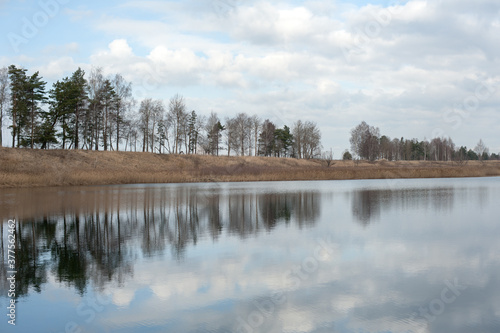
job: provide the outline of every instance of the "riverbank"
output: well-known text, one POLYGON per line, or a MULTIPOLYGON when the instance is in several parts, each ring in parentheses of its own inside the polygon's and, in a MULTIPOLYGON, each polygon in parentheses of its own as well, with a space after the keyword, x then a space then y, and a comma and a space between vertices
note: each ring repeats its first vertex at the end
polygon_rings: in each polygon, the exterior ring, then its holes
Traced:
POLYGON ((374 179, 403 178, 432 178, 500 176, 500 161, 471 161, 462 165, 452 162, 408 161, 381 161, 373 162, 333 161, 329 168, 323 160, 300 160, 287 158, 207 156, 197 155, 164 155, 134 152, 114 152, 74 150, 40 150, 0 148, 0 187, 32 187, 53 186, 155 183, 217 182, 240 181, 272 181, 317 180, 374 179))

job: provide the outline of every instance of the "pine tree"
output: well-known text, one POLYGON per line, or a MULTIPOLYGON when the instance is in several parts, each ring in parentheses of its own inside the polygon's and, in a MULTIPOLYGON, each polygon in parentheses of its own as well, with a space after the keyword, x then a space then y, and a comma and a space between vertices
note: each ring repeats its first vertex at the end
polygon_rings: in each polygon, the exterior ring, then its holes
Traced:
POLYGON ((12 147, 19 147, 20 141, 20 137, 19 132, 23 125, 27 111, 27 105, 26 86, 28 80, 26 74, 27 70, 11 65, 8 71, 10 80, 11 96, 11 105, 10 114, 12 121, 12 147), (17 138, 17 144, 15 143, 17 138))
POLYGON ((87 82, 84 77, 86 73, 79 67, 78 70, 74 72, 70 80, 70 93, 71 107, 73 111, 74 117, 73 123, 74 143, 74 149, 79 149, 79 137, 81 117, 82 113, 84 112, 87 105, 88 100, 87 89, 87 82))
POLYGON ((29 78, 26 93, 27 91, 28 97, 28 109, 29 113, 28 118, 28 123, 26 129, 27 134, 27 138, 24 145, 28 146, 29 145, 32 150, 34 148, 34 144, 38 141, 39 137, 39 133, 43 111, 40 106, 40 104, 45 102, 47 99, 45 92, 45 88, 46 82, 42 81, 42 79, 39 75, 39 72, 36 72, 29 78))

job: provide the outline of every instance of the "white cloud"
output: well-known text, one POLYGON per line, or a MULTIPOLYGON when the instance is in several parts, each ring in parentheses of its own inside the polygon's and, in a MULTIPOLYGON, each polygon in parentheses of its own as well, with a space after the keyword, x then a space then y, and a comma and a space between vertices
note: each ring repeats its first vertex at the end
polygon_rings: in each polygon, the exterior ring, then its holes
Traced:
MULTIPOLYGON (((388 7, 367 4, 363 6, 320 0, 289 3, 263 1, 231 1, 230 5, 216 11, 209 2, 129 1, 98 15, 91 5, 65 9, 66 13, 75 25, 89 24, 87 28, 98 36, 99 51, 76 39, 77 47, 66 47, 65 52, 90 52, 87 65, 103 66, 108 73, 120 73, 133 82, 136 89, 157 98, 167 98, 171 91, 183 93, 189 99, 198 101, 201 112, 224 108, 223 104, 253 113, 285 112, 288 119, 328 119, 320 124, 331 130, 323 134, 325 146, 348 147, 349 130, 363 119, 378 127, 391 123, 386 134, 392 137, 410 136, 422 139, 431 137, 434 130, 439 128, 462 144, 470 146, 483 135, 493 151, 500 151, 500 141, 492 126, 484 129, 484 119, 489 118, 490 125, 499 125, 500 119, 495 114, 500 98, 498 92, 482 102, 467 123, 457 130, 443 115, 471 94, 483 80, 493 81, 500 92, 500 45, 497 37, 500 33, 500 7, 496 0, 483 0, 473 3, 463 0, 426 1, 414 0, 388 7), (226 98, 225 102, 207 97, 202 93, 208 89, 226 98), (472 85, 462 86, 465 78, 471 79, 472 85), (407 128, 409 123, 418 125, 407 128)), ((53 57, 38 67, 49 69, 43 75, 52 77, 73 69, 69 58, 53 57)), ((30 58, 26 65, 37 61, 33 54, 27 54, 30 58)), ((339 157, 342 148, 335 152, 339 157)))
POLYGON ((42 66, 37 69, 45 79, 53 80, 56 81, 61 79, 69 73, 73 72, 80 66, 75 63, 73 57, 66 56, 49 62, 48 64, 42 66))

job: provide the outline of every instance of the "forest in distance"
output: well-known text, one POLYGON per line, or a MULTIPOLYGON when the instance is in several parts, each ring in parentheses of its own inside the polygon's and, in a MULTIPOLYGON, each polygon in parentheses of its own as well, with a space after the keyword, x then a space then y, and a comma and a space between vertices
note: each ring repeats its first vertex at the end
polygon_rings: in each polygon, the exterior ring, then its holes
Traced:
MULTIPOLYGON (((104 76, 102 68, 94 67, 87 76, 80 67, 70 76, 54 83, 49 91, 39 72, 29 75, 27 69, 12 65, 0 69, 0 146, 7 146, 2 141, 2 130, 8 119, 13 148, 50 149, 73 149, 115 151, 138 151, 165 154, 197 154, 239 156, 266 156, 333 160, 333 151, 322 151, 321 132, 315 122, 298 120, 290 126, 284 125, 281 129, 268 119, 262 120, 258 116, 241 113, 223 120, 214 111, 207 117, 194 110, 188 111, 184 97, 178 94, 170 98, 167 106, 160 100, 145 98, 138 103, 132 95, 132 83, 127 81, 119 74, 104 76)), ((473 149, 463 146, 457 147, 451 138, 438 137, 428 140, 390 138, 380 134, 380 130, 363 122, 351 130, 350 151, 346 149, 341 158, 345 160, 357 159, 398 161, 405 160, 455 161, 462 163, 471 160, 499 160, 500 154, 491 153, 481 139, 473 149)))

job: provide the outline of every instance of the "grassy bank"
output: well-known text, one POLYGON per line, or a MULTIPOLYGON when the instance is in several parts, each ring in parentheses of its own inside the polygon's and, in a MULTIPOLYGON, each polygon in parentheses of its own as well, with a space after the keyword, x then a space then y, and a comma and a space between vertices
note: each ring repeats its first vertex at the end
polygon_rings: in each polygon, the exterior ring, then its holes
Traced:
POLYGON ((189 155, 160 155, 148 153, 52 150, 47 151, 23 149, 0 148, 0 187, 29 187, 75 185, 93 185, 147 183, 214 182, 239 181, 319 180, 399 178, 477 177, 490 176, 500 176, 500 161, 490 161, 486 162, 470 161, 464 166, 449 162, 400 161, 396 162, 381 161, 371 162, 334 161, 328 168, 322 160, 300 160, 284 158, 207 156, 189 155))

